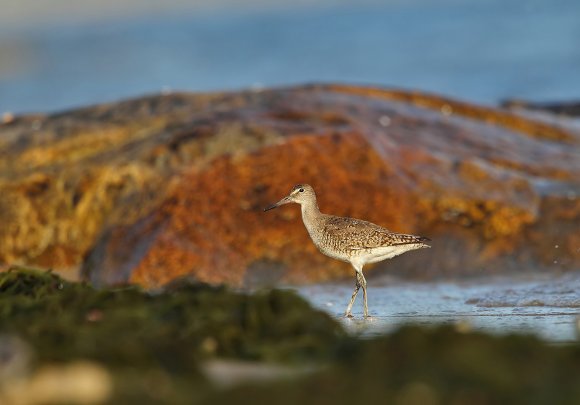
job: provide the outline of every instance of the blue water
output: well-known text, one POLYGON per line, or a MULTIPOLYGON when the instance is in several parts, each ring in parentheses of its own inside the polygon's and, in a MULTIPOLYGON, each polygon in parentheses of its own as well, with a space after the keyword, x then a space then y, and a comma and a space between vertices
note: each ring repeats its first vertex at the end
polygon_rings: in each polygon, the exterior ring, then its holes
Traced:
POLYGON ((564 275, 523 275, 475 280, 445 281, 425 283, 415 282, 405 282, 391 278, 386 274, 368 277, 368 303, 371 319, 365 320, 362 316, 362 292, 358 296, 353 309, 354 320, 342 318, 352 293, 354 280, 298 287, 298 292, 315 306, 340 320, 349 331, 364 336, 372 336, 387 333, 407 324, 430 326, 445 324, 455 326, 460 330, 478 331, 495 334, 521 333, 533 334, 549 342, 572 342, 580 340, 580 273, 571 273, 564 275))
POLYGON ((416 0, 357 6, 346 2, 339 6, 295 7, 265 11, 243 11, 234 5, 226 11, 198 14, 166 13, 159 17, 121 18, 100 23, 80 24, 63 17, 64 24, 0 30, 0 112, 52 111, 171 89, 199 91, 282 85, 318 81, 334 81, 399 87, 434 92, 491 105, 506 97, 540 100, 567 100, 580 98, 580 0, 518 0, 442 1, 416 0))

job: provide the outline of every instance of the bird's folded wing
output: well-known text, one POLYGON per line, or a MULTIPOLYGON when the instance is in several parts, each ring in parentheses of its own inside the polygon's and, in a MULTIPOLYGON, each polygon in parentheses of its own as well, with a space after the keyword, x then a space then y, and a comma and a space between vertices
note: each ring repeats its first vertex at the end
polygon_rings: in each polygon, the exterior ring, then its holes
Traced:
POLYGON ((371 249, 386 246, 391 246, 420 243, 429 240, 426 238, 413 235, 394 233, 377 225, 369 222, 350 218, 340 217, 333 217, 328 220, 325 225, 325 231, 334 237, 339 239, 345 248, 351 250, 360 250, 371 249))

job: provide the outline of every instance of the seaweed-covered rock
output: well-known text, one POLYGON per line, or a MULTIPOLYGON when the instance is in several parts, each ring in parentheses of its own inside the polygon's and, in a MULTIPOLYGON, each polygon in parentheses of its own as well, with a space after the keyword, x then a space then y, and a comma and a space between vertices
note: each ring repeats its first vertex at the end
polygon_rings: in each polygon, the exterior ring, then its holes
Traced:
MULTIPOLYGON (((98 290, 85 283, 69 282, 52 273, 20 268, 14 268, 0 274, 0 334, 17 337, 27 343, 33 351, 33 368, 82 360, 106 367, 114 381, 116 398, 122 403, 142 403, 143 398, 158 399, 163 403, 190 403, 208 390, 207 381, 200 370, 200 362, 214 357, 233 358, 248 361, 284 362, 288 363, 326 361, 332 357, 345 334, 340 325, 324 313, 312 309, 308 303, 290 291, 273 290, 257 292, 253 295, 232 292, 225 288, 181 280, 155 292, 147 292, 136 286, 98 290), (161 389, 153 388, 161 383, 161 389)), ((3 397, 0 383, 0 403, 3 397)))
POLYGON ((40 273, 34 270, 14 269, 0 274, 0 330, 10 333, 17 332, 25 339, 33 343, 40 360, 58 361, 79 357, 120 365, 127 364, 137 365, 166 364, 171 369, 195 369, 199 358, 216 355, 247 359, 272 360, 290 360, 328 355, 337 336, 343 334, 342 328, 325 313, 313 310, 308 303, 291 291, 275 290, 257 292, 253 295, 232 292, 225 288, 190 282, 186 280, 154 293, 147 292, 136 286, 98 290, 85 283, 68 282, 53 273, 40 273))
POLYGON ((549 121, 499 109, 476 106, 425 94, 358 87, 327 85, 220 94, 176 94, 155 96, 46 116, 17 117, 0 129, 0 263, 27 263, 75 272, 82 263, 84 276, 97 284, 137 282, 146 286, 159 286, 176 277, 192 272, 201 281, 236 285, 323 280, 348 274, 348 266, 320 255, 311 244, 294 206, 263 215, 261 208, 285 195, 293 184, 306 181, 316 187, 322 211, 368 219, 396 231, 425 234, 434 240, 433 248, 378 265, 407 275, 425 277, 508 270, 574 270, 579 268, 580 186, 580 134, 565 122, 549 121))
POLYGON ((409 325, 387 336, 361 339, 345 334, 340 325, 325 314, 312 309, 305 301, 289 291, 262 291, 251 295, 236 293, 224 288, 181 280, 152 294, 133 286, 97 290, 86 284, 68 282, 53 274, 24 269, 13 269, 0 275, 0 403, 165 404, 268 404, 274 399, 281 404, 305 404, 403 403, 408 404, 577 403, 580 399, 580 343, 554 346, 528 336, 491 337, 480 333, 463 332, 451 326, 429 329, 409 325))
POLYGON ((212 404, 265 404, 276 398, 277 405, 304 404, 328 405, 361 403, 430 404, 542 404, 546 403, 575 404, 580 401, 580 385, 577 380, 580 373, 580 345, 559 347, 549 346, 534 338, 527 336, 492 337, 474 333, 463 334, 448 326, 427 330, 414 326, 407 326, 390 335, 365 342, 359 342, 342 352, 344 356, 324 372, 298 379, 275 383, 247 385, 217 393, 203 403, 212 404))

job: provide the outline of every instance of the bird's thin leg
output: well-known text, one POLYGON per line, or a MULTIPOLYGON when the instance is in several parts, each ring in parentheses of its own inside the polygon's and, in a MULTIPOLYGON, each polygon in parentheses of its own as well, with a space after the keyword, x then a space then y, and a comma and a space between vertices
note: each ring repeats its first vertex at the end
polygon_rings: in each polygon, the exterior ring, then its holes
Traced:
POLYGON ((359 274, 358 272, 355 272, 356 277, 356 281, 355 288, 354 290, 350 301, 345 312, 345 317, 347 317, 352 318, 353 316, 351 311, 357 295, 359 290, 361 286, 359 274))
POLYGON ((367 288, 366 290, 367 283, 365 278, 362 272, 362 267, 360 273, 360 283, 363 290, 363 313, 365 318, 369 318, 368 308, 367 301, 367 288))

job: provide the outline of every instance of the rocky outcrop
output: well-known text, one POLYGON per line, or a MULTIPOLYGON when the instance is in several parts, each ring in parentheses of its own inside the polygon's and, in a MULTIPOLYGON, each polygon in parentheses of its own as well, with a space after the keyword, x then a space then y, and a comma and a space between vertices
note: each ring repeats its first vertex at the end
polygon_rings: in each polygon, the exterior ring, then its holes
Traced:
POLYGON ((224 94, 175 94, 149 97, 48 116, 19 117, 0 127, 0 261, 26 263, 62 269, 83 267, 84 276, 98 283, 135 281, 150 287, 184 274, 193 274, 202 281, 240 285, 283 282, 308 282, 350 275, 349 266, 318 254, 302 225, 298 207, 287 206, 264 214, 261 208, 285 195, 296 182, 308 182, 316 188, 321 209, 332 214, 365 218, 396 231, 423 234, 433 238, 433 249, 415 252, 375 266, 403 275, 420 277, 528 270, 560 271, 580 269, 580 134, 566 123, 560 124, 502 110, 475 106, 429 95, 371 88, 327 85, 224 94))
POLYGON ((546 113, 555 114, 559 116, 572 117, 576 117, 580 116, 580 102, 576 101, 564 102, 536 102, 514 99, 510 99, 502 101, 501 106, 513 110, 524 110, 541 111, 546 113))

